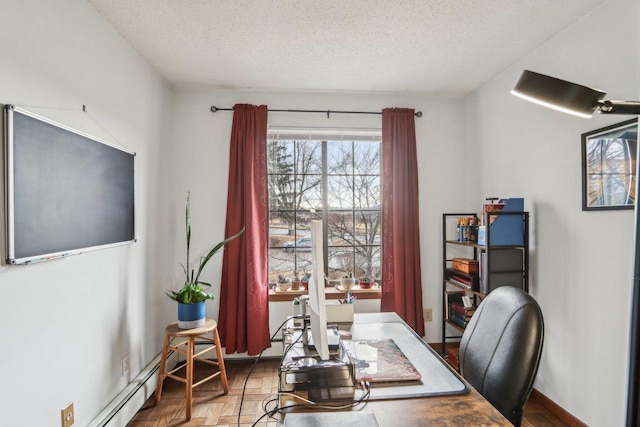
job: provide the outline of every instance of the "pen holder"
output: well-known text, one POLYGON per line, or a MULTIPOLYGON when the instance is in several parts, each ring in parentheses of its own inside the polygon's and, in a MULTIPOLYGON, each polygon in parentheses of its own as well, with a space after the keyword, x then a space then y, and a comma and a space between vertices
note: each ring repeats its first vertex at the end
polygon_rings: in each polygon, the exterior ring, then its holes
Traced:
POLYGON ((354 308, 355 304, 341 304, 337 301, 327 301, 326 305, 327 323, 352 323, 354 318, 354 308))

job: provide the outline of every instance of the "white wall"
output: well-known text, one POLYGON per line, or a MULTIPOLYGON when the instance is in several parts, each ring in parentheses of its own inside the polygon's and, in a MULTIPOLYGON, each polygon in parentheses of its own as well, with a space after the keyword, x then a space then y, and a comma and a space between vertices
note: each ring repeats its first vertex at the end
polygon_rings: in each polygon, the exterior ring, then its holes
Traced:
POLYGON ((535 387, 578 418, 592 426, 622 425, 624 420, 633 247, 633 211, 583 212, 581 208, 581 133, 626 120, 629 116, 596 116, 589 121, 562 114, 523 101, 508 94, 524 68, 609 91, 609 99, 636 100, 640 86, 639 5, 637 0, 611 0, 515 64, 467 99, 467 145, 479 162, 478 183, 479 195, 523 196, 532 216, 531 292, 539 301, 545 318, 546 334, 542 360, 535 387))
MULTIPOLYGON (((192 191, 194 255, 223 237, 228 169, 228 151, 232 113, 210 113, 210 105, 229 107, 239 102, 267 104, 275 108, 298 108, 348 110, 379 110, 384 107, 414 107, 425 114, 417 123, 422 221, 424 306, 437 308, 440 303, 439 238, 439 218, 444 207, 457 207, 465 175, 448 167, 461 159, 463 101, 405 95, 303 94, 201 91, 179 91, 176 97, 141 58, 82 0, 25 1, 4 3, 0 23, 5 35, 0 43, 0 102, 11 103, 137 152, 136 171, 137 244, 23 267, 0 266, 0 285, 7 296, 0 301, 0 338, 12 347, 0 353, 0 364, 6 367, 0 393, 3 410, 0 416, 1 425, 59 425, 59 410, 73 400, 77 425, 84 425, 94 418, 120 390, 159 353, 164 325, 175 320, 175 304, 163 295, 165 290, 181 286, 180 262, 184 262, 184 203, 187 190, 192 191), (130 375, 121 377, 121 360, 127 354, 130 359, 130 375), (38 410, 33 412, 33 402, 38 402, 38 410), (80 111, 86 104, 89 114, 80 111)), ((380 116, 338 116, 279 114, 270 115, 271 125, 380 127, 380 116)), ((214 291, 219 295, 220 255, 209 266, 204 277, 216 284, 214 291)), ((272 329, 290 309, 289 304, 273 304, 272 329)), ((220 301, 209 302, 209 315, 216 318, 220 301)), ((436 322, 427 325, 427 337, 438 337, 436 322)), ((376 304, 363 301, 363 310, 376 310, 376 304)))
MULTIPOLYGON (((424 117, 415 120, 418 142, 423 282, 423 305, 434 309, 434 320, 441 314, 440 223, 442 211, 477 210, 485 195, 524 196, 533 215, 532 292, 541 302, 547 324, 544 357, 535 387, 590 425, 620 425, 624 416, 633 225, 631 212, 581 212, 580 207, 580 133, 623 119, 601 116, 586 122, 525 104, 507 94, 522 68, 526 67, 609 90, 612 98, 633 99, 639 94, 639 12, 635 0, 612 0, 505 72, 464 101, 411 95, 230 92, 209 90, 170 90, 84 0, 5 1, 0 20, 5 35, 0 42, 0 102, 13 103, 101 138, 120 143, 136 153, 137 244, 24 267, 0 266, 0 285, 6 296, 0 299, 0 338, 5 345, 0 361, 5 370, 0 393, 2 425, 59 425, 59 410, 72 400, 75 404, 76 425, 85 425, 159 352, 164 325, 175 320, 175 305, 164 296, 164 290, 181 286, 180 262, 184 262, 184 203, 187 190, 192 192, 194 255, 222 239, 224 231, 231 112, 210 113, 209 106, 230 107, 237 103, 266 104, 273 108, 296 108, 375 111, 385 107, 412 107, 423 111, 424 117), (120 375, 122 355, 130 355, 131 371, 128 379, 120 375), (84 103, 90 114, 80 112, 84 103)), ((380 127, 380 117, 271 113, 269 123, 276 126, 380 127)), ((204 273, 219 294, 221 259, 218 255, 204 273)), ((426 323, 427 341, 440 340, 439 323, 426 323)), ((273 304, 272 328, 289 304, 273 304)), ((209 315, 216 318, 220 301, 209 302, 209 315)))
MULTIPOLYGON (((184 201, 188 189, 192 192, 192 243, 195 255, 223 238, 226 210, 229 146, 232 112, 211 113, 210 107, 228 108, 237 103, 265 104, 274 109, 301 109, 378 111, 386 107, 407 107, 422 111, 424 116, 415 119, 420 170, 419 181, 421 218, 420 229, 422 256, 424 305, 439 310, 441 298, 440 261, 440 215, 444 209, 457 209, 464 195, 465 169, 461 166, 463 131, 463 105, 461 100, 436 99, 415 95, 389 95, 241 92, 229 92, 209 90, 183 90, 175 92, 175 114, 168 147, 163 151, 163 206, 160 210, 172 217, 172 225, 163 231, 162 239, 170 239, 177 235, 181 237, 176 248, 175 263, 164 266, 161 277, 172 278, 166 286, 179 286, 181 271, 177 261, 184 259, 184 242, 182 237, 184 201)), ((268 123, 273 126, 304 126, 381 128, 381 117, 374 115, 333 115, 328 120, 325 114, 291 113, 270 113, 268 123)), ((208 265, 206 274, 214 285, 214 293, 219 296, 219 282, 222 256, 218 256, 208 265)), ((277 327, 283 310, 288 314, 290 309, 289 305, 271 304, 271 328, 277 327)), ((426 337, 431 341, 439 340, 439 326, 437 322, 427 323, 426 337)), ((217 319, 219 300, 208 303, 208 313, 217 319)))
POLYGON ((136 152, 136 223, 138 243, 27 266, 0 266, 0 340, 3 344, 0 361, 3 371, 0 386, 0 426, 60 426, 60 409, 74 401, 76 426, 86 425, 159 351, 162 328, 158 327, 158 298, 156 263, 162 263, 164 244, 157 237, 156 204, 158 196, 159 143, 162 136, 161 125, 168 117, 170 91, 145 62, 104 21, 84 0, 3 1, 0 20, 3 36, 0 40, 0 103, 11 103, 136 152), (121 376, 122 355, 130 356, 130 373, 128 377, 121 376), (81 112, 83 103, 88 107, 88 113, 81 112))

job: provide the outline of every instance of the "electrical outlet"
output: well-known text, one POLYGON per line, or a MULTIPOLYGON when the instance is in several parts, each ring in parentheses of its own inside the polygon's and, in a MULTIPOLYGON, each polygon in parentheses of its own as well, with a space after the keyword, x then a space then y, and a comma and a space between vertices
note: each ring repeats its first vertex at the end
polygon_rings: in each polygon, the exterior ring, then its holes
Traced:
POLYGON ((61 423, 62 427, 71 427, 74 423, 74 409, 73 404, 71 401, 66 407, 61 410, 61 423))
POLYGON ((424 308, 423 311, 423 317, 425 322, 431 322, 432 320, 432 309, 430 308, 424 308))
POLYGON ((128 355, 126 355, 122 357, 122 376, 126 376, 129 372, 129 359, 128 355))

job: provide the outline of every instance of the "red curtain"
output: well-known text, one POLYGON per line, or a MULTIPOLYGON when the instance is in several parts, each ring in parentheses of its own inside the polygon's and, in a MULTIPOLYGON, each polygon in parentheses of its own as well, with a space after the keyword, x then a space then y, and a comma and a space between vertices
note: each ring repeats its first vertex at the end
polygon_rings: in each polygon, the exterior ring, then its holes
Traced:
POLYGON ((390 108, 382 110, 382 247, 383 257, 382 280, 381 311, 395 312, 407 322, 420 336, 424 336, 424 323, 423 318, 419 234, 418 176, 414 114, 414 109, 390 108))
POLYGON ((270 345, 268 299, 268 247, 267 234, 268 224, 266 147, 268 106, 256 106, 239 104, 234 106, 230 146, 229 180, 225 236, 231 236, 246 225, 246 231, 241 237, 228 243, 224 251, 218 325, 221 342, 227 354, 246 351, 250 355, 259 354, 265 347, 270 345))

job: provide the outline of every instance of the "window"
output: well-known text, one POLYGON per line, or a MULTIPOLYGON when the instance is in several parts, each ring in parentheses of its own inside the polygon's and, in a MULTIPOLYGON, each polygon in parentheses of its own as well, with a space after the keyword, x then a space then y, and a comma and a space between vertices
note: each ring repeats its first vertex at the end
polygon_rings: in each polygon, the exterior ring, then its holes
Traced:
POLYGON ((380 247, 381 225, 381 142, 380 131, 320 131, 270 130, 267 144, 269 199, 269 278, 272 283, 282 274, 292 279, 296 273, 301 276, 305 272, 311 273, 311 254, 310 221, 323 220, 325 254, 325 274, 331 279, 338 279, 350 271, 358 278, 366 277, 379 279, 381 274, 381 251, 380 247))

